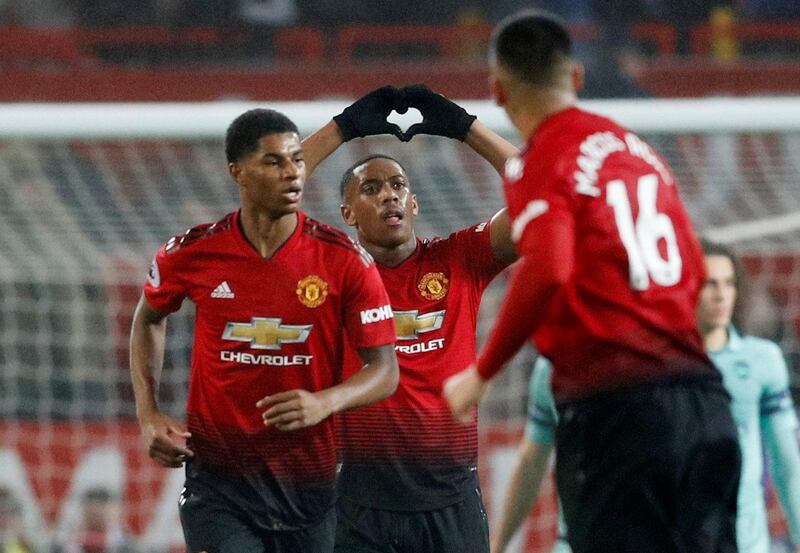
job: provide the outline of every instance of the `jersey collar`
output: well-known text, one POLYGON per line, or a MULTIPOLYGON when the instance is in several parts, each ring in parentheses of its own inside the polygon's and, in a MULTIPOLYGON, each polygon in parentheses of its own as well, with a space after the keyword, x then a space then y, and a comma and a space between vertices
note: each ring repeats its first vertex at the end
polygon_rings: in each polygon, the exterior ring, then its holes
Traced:
POLYGON ((728 341, 726 345, 723 349, 726 349, 732 351, 737 351, 741 349, 743 340, 741 335, 731 323, 728 328, 728 341))
POLYGON ((530 148, 537 138, 540 135, 552 127, 558 125, 564 120, 574 116, 577 113, 581 111, 575 104, 559 111, 551 114, 542 120, 536 129, 531 135, 528 141, 527 147, 530 148))
POLYGON ((235 212, 233 224, 240 249, 248 255, 254 256, 263 261, 269 261, 277 259, 293 249, 298 237, 303 232, 306 216, 302 210, 297 210, 297 224, 291 235, 284 241, 270 258, 264 259, 252 244, 248 240, 244 234, 241 224, 241 208, 235 212))

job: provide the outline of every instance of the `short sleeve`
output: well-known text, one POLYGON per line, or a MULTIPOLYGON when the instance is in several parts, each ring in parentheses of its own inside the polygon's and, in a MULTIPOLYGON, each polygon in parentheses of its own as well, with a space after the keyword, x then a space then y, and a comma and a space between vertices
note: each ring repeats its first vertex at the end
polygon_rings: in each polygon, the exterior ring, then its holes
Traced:
POLYGON ((181 267, 180 256, 168 253, 163 246, 156 255, 151 264, 144 287, 144 294, 149 304, 158 311, 165 314, 177 311, 188 293, 184 280, 180 274, 181 267))
POLYGON ((492 251, 489 221, 485 221, 451 234, 447 239, 454 244, 453 251, 454 259, 465 266, 468 272, 474 276, 477 281, 481 283, 482 288, 488 285, 491 280, 505 268, 504 264, 496 260, 492 251))
POLYGON ((395 342, 396 338, 393 315, 388 295, 376 266, 365 251, 360 257, 354 256, 346 267, 346 272, 344 276, 343 313, 345 328, 350 345, 355 349, 374 347, 395 342))
POLYGON ((526 432, 528 439, 534 442, 550 445, 555 442, 555 431, 557 423, 557 413, 551 387, 551 378, 552 366, 548 360, 541 356, 536 361, 530 380, 526 432))

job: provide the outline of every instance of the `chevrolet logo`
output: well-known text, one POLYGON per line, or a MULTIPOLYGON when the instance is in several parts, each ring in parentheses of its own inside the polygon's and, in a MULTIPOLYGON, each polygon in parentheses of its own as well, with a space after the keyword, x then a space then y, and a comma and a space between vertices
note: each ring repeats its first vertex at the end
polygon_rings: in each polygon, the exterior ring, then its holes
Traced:
POLYGON ((282 325, 280 318, 253 317, 250 323, 244 323, 228 322, 222 336, 223 339, 250 343, 252 349, 264 349, 277 350, 281 348, 282 344, 299 343, 304 343, 307 339, 313 325, 282 325))
POLYGON ((421 333, 429 332, 437 330, 441 328, 446 310, 432 312, 420 315, 418 310, 412 310, 410 311, 394 311, 394 317, 397 336, 399 340, 410 340, 418 338, 421 333))

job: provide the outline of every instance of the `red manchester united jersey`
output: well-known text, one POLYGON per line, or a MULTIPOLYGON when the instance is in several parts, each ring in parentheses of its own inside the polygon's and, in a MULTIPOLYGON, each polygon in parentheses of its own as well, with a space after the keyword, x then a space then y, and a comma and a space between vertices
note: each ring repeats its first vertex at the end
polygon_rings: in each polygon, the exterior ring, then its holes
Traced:
MULTIPOLYGON (((536 248, 536 234, 541 225, 558 224, 571 229, 574 237, 574 267, 568 282, 559 290, 544 320, 532 336, 540 352, 554 363, 553 384, 556 399, 563 400, 651 379, 693 372, 714 372, 704 350, 694 317, 698 295, 704 276, 702 252, 678 193, 677 184, 666 163, 640 137, 607 119, 573 107, 548 117, 534 133, 522 158, 507 163, 504 188, 513 222, 512 235, 522 256, 536 248)), ((553 263, 559 263, 558 245, 551 245, 553 263)))
POLYGON ((210 487, 237 501, 276 529, 302 527, 324 515, 334 502, 336 459, 332 419, 302 430, 283 432, 264 425, 256 402, 267 395, 298 388, 315 392, 333 385, 341 379, 345 343, 356 349, 392 343, 395 338, 391 310, 385 290, 372 258, 343 233, 299 214, 295 232, 271 258, 264 259, 244 236, 239 222, 240 212, 234 212, 215 224, 200 226, 170 240, 156 255, 144 292, 152 307, 166 314, 177 310, 185 297, 196 305, 194 337, 187 419, 195 458, 187 466, 187 487, 210 487))
MULTIPOLYGON (((361 409, 341 414, 339 437, 343 446, 344 462, 339 484, 341 494, 352 501, 375 508, 401 510, 424 510, 451 504, 459 500, 468 489, 471 494, 476 486, 477 436, 476 421, 466 426, 455 422, 441 394, 444 380, 476 360, 476 325, 481 295, 487 284, 504 267, 495 260, 490 248, 488 223, 482 223, 442 239, 418 241, 416 251, 397 267, 377 266, 391 300, 397 335, 396 351, 400 368, 400 380, 396 393, 386 400, 361 409)), ((354 370, 359 363, 351 349, 348 353, 348 370, 354 370)))

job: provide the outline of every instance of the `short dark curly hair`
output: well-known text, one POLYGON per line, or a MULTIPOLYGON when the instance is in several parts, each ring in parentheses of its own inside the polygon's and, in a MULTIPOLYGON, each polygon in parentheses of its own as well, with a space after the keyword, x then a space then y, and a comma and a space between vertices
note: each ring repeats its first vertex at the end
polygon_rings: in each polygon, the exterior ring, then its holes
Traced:
POLYGON ((260 139, 266 135, 290 132, 299 134, 297 126, 285 115, 275 110, 270 109, 256 108, 245 112, 238 116, 228 127, 225 142, 225 151, 228 163, 237 161, 247 154, 256 150, 260 139))

